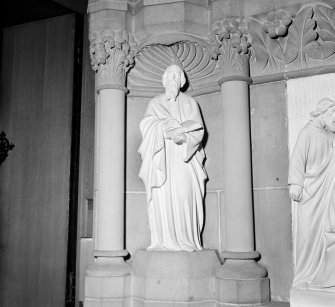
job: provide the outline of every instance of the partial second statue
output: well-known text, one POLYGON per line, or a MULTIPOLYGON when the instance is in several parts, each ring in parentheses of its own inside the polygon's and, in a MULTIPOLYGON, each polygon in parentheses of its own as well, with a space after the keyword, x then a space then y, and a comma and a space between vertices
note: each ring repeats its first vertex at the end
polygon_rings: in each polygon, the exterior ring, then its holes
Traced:
POLYGON ((201 235, 204 220, 203 205, 207 175, 203 165, 205 155, 202 145, 204 133, 204 127, 198 104, 193 98, 180 91, 186 81, 183 70, 177 64, 167 67, 162 79, 166 91, 150 101, 144 117, 140 124, 142 136, 142 142, 139 149, 142 159, 142 164, 139 175, 143 181, 146 189, 150 231, 151 231, 151 243, 148 249, 166 251, 189 251, 202 250, 201 235))

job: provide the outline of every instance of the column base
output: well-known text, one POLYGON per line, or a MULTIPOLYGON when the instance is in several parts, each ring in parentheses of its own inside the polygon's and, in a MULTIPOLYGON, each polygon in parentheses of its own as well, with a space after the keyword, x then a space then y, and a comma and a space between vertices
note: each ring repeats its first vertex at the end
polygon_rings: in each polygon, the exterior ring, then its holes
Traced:
POLYGON ((84 307, 105 307, 130 306, 130 296, 131 268, 128 264, 124 262, 123 258, 109 258, 99 257, 87 270, 85 278, 85 292, 84 307))
POLYGON ((306 289, 292 288, 290 292, 290 306, 293 307, 333 307, 335 302, 335 290, 331 291, 326 289, 306 289))
POLYGON ((262 266, 257 263, 254 259, 258 258, 260 254, 256 252, 244 253, 231 253, 227 252, 222 256, 226 259, 224 263, 216 272, 216 298, 219 303, 228 304, 262 304, 270 301, 270 281, 267 275, 267 270, 262 266))
POLYGON ((87 276, 96 276, 94 277, 101 276, 122 276, 129 275, 131 271, 131 267, 126 263, 122 257, 108 258, 110 257, 98 257, 95 262, 88 267, 86 273, 87 276))
POLYGON ((132 265, 133 269, 132 290, 133 306, 195 306, 199 307, 204 306, 213 306, 215 295, 215 273, 221 264, 218 256, 214 250, 207 250, 192 252, 184 252, 137 250, 134 256, 132 265))

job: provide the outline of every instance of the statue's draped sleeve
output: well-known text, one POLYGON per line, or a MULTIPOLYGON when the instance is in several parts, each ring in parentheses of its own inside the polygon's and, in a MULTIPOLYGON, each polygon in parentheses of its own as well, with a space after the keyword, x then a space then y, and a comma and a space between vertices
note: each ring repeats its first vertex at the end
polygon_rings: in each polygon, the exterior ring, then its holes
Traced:
POLYGON ((310 137, 305 126, 301 131, 299 135, 290 160, 289 171, 288 184, 294 184, 299 186, 304 187, 304 184, 306 169, 310 145, 310 137))
POLYGON ((149 102, 147 110, 143 119, 140 124, 140 128, 142 136, 142 142, 138 151, 142 158, 142 165, 140 171, 139 176, 145 184, 148 202, 152 197, 152 188, 158 188, 163 185, 166 179, 165 143, 164 142, 164 133, 162 125, 167 118, 158 114, 154 104, 155 98, 149 102))
POLYGON ((186 133, 187 137, 187 141, 183 144, 184 148, 183 159, 186 163, 196 154, 196 158, 200 160, 201 165, 205 156, 204 152, 202 149, 201 143, 204 135, 204 129, 200 111, 198 105, 194 99, 190 97, 186 97, 189 99, 188 104, 184 108, 182 113, 185 113, 183 117, 187 118, 181 125, 187 129, 188 133, 186 133))

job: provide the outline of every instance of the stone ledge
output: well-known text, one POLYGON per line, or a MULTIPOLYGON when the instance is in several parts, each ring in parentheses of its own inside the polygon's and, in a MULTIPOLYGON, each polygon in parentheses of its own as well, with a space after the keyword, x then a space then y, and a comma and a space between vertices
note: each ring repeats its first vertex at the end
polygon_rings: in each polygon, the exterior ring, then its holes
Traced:
POLYGON ((288 302, 282 302, 273 301, 263 304, 242 304, 238 305, 234 304, 228 304, 217 302, 216 303, 215 307, 290 307, 290 303, 288 302))
POLYGON ((318 290, 298 289, 292 288, 290 294, 290 306, 293 307, 333 307, 335 300, 335 291, 327 291, 326 289, 318 290))
POLYGON ((163 4, 167 4, 179 2, 187 2, 196 5, 207 7, 209 6, 209 1, 207 0, 143 0, 143 6, 158 5, 163 4))
POLYGON ((89 14, 92 13, 103 10, 114 10, 127 11, 128 7, 127 2, 122 1, 118 0, 99 0, 94 2, 92 1, 88 4, 88 8, 87 11, 89 14))
POLYGON ((270 298, 269 285, 270 282, 269 278, 261 278, 257 279, 252 279, 246 280, 238 279, 216 279, 216 292, 217 300, 225 306, 224 304, 231 304, 237 306, 249 306, 260 305, 269 302, 270 298))
MULTIPOLYGON (((85 307, 96 307, 96 304, 101 304, 97 306, 108 307, 119 307, 117 306, 128 307, 130 306, 135 307, 157 307, 157 302, 153 301, 145 301, 141 299, 135 298, 127 298, 123 300, 104 300, 90 299, 85 302, 85 307)), ((187 306, 192 307, 237 307, 237 304, 226 304, 215 301, 204 301, 200 302, 178 303, 158 303, 160 307, 183 307, 187 306)), ((239 307, 290 307, 290 302, 282 302, 272 301, 266 304, 256 305, 252 304, 244 305, 239 305, 239 307)), ((83 302, 81 301, 79 306, 83 307, 83 302)))

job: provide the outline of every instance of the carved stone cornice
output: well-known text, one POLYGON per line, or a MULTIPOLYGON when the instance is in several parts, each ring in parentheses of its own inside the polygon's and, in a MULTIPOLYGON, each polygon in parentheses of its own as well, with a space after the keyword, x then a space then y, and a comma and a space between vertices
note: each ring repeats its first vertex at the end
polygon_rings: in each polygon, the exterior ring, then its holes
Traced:
POLYGON ((249 49, 251 45, 248 39, 248 33, 246 29, 238 19, 225 19, 223 20, 217 21, 211 26, 209 38, 210 46, 210 54, 213 59, 217 59, 219 64, 221 75, 223 78, 235 76, 241 77, 249 77, 249 63, 250 51, 249 49))
MULTIPOLYGON (((303 70, 310 71, 315 68, 335 66, 335 8, 326 3, 313 2, 307 4, 287 6, 267 13, 244 17, 228 17, 214 21, 209 30, 208 40, 177 30, 157 30, 159 34, 155 35, 146 34, 142 37, 137 37, 140 45, 134 48, 136 44, 132 36, 123 30, 115 31, 92 31, 90 48, 93 68, 96 72, 97 89, 118 87, 125 90, 125 80, 127 75, 129 89, 133 92, 157 92, 162 91, 161 76, 166 67, 173 63, 180 65, 185 71, 188 77, 188 92, 193 91, 198 92, 202 90, 206 91, 210 88, 215 88, 219 80, 231 80, 235 78, 246 80, 250 77, 261 80, 280 79, 285 75, 303 70), (127 74, 128 70, 134 65, 134 54, 136 54, 136 66, 127 74)), ((123 28, 122 24, 113 28, 123 28)), ((117 19, 113 14, 113 20, 117 19)))
POLYGON ((96 73, 96 90, 98 91, 105 88, 119 88, 126 91, 125 85, 126 75, 128 71, 134 64, 134 48, 137 44, 134 40, 131 34, 129 34, 124 30, 118 30, 114 31, 109 31, 107 34, 105 31, 98 33, 92 33, 90 36, 90 48, 91 64, 93 69, 96 73))
POLYGON ((335 9, 324 3, 315 3, 295 8, 289 7, 288 11, 281 9, 273 11, 261 16, 251 17, 241 22, 230 18, 214 22, 211 27, 209 36, 211 55, 212 59, 217 59, 221 72, 222 77, 237 75, 249 76, 249 66, 251 77, 261 76, 322 66, 334 64, 335 56, 335 9))

